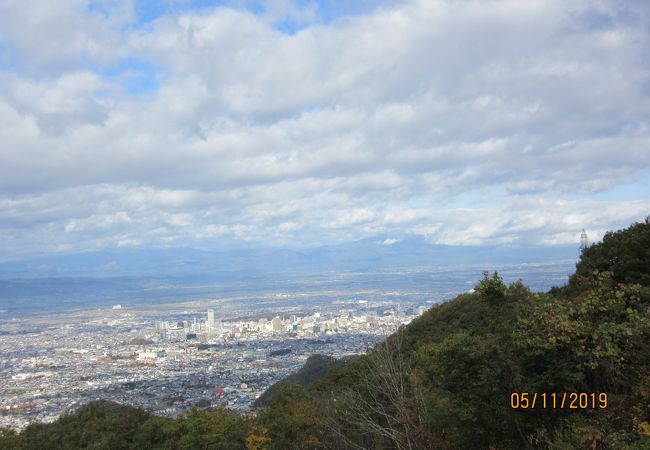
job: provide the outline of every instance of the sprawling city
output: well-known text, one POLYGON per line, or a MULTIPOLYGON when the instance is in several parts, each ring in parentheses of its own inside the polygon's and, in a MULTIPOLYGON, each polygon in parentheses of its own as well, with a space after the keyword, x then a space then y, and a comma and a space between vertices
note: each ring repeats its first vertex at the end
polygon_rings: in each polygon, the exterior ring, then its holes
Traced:
MULTIPOLYGON (((30 318, 3 324, 3 335, 0 344, 0 426, 21 429, 33 422, 49 422, 91 400, 106 399, 143 407, 160 415, 175 416, 194 406, 206 408, 224 405, 233 410, 249 412, 252 403, 271 385, 298 369, 311 354, 323 354, 337 358, 363 352, 423 311, 431 303, 407 297, 398 302, 387 297, 370 296, 361 292, 351 299, 334 301, 327 306, 317 306, 314 312, 294 307, 290 312, 231 317, 224 302, 212 301, 130 308, 117 304, 109 308, 30 318), (200 303, 211 306, 201 310, 200 303)), ((285 302, 291 294, 274 294, 275 298, 285 302)))
MULTIPOLYGON (((197 285, 165 283, 113 281, 112 287, 99 290, 97 280, 78 281, 79 291, 61 290, 62 281, 4 281, 5 296, 0 301, 0 426, 20 431, 32 423, 53 421, 91 401, 101 399, 137 406, 162 416, 177 416, 193 407, 212 409, 222 406, 246 414, 256 411, 255 400, 270 386, 300 369, 310 356, 317 354, 338 358, 362 353, 431 307, 472 289, 481 275, 480 265, 380 271, 327 273, 299 278, 267 277, 235 289, 231 284, 203 283, 197 285), (26 289, 30 299, 22 300, 15 284, 26 289), (44 286, 49 295, 38 295, 44 286), (143 291, 156 293, 145 297, 143 291)), ((524 279, 533 289, 544 290, 564 283, 573 267, 573 260, 528 264, 494 265, 508 282, 524 279)))

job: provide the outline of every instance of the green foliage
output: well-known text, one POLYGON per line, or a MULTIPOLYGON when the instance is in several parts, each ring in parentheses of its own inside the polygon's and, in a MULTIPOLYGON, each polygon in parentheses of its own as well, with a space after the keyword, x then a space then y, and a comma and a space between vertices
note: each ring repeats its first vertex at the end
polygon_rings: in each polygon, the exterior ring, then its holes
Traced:
POLYGON ((208 412, 194 408, 178 420, 178 427, 181 433, 177 448, 184 450, 214 449, 227 450, 244 449, 248 430, 248 425, 244 417, 222 409, 214 412, 208 412))
POLYGON ((590 281, 594 273, 610 272, 615 283, 638 284, 650 288, 650 215, 641 223, 635 223, 626 229, 613 232, 606 233, 601 243, 587 247, 582 252, 581 258, 576 267, 576 272, 570 279, 567 292, 570 296, 589 288, 590 281))
POLYGON ((78 410, 75 414, 65 415, 53 424, 33 424, 27 427, 19 436, 17 448, 37 449, 79 449, 83 448, 102 449, 127 449, 132 447, 133 443, 132 437, 139 426, 147 420, 149 415, 143 410, 105 401, 100 401, 87 404, 78 410))
MULTIPOLYGON (((451 301, 433 308, 391 337, 388 342, 400 342, 400 350, 389 357, 403 360, 410 382, 403 387, 412 404, 422 401, 425 405, 418 410, 424 415, 424 430, 413 427, 411 433, 427 437, 421 440, 413 439, 410 447, 389 436, 400 436, 407 422, 391 423, 396 401, 369 388, 366 379, 374 379, 370 374, 378 371, 390 379, 390 374, 370 362, 381 348, 329 373, 326 379, 310 388, 318 397, 353 390, 357 403, 367 405, 355 418, 337 411, 341 430, 351 448, 508 448, 650 448, 650 304, 647 286, 629 280, 643 281, 650 271, 650 265, 631 263, 641 259, 649 247, 635 248, 647 229, 647 223, 609 236, 603 244, 590 247, 583 255, 579 268, 593 266, 592 255, 608 253, 612 262, 604 268, 627 267, 619 273, 594 270, 579 277, 579 288, 563 289, 553 295, 531 293, 520 281, 507 287, 497 274, 484 274, 473 294, 464 294, 451 301), (510 392, 606 392, 610 397, 606 410, 554 410, 518 411, 508 408, 510 392), (631 277, 625 270, 635 270, 631 277)), ((405 415, 416 414, 416 408, 403 410, 405 415)), ((356 409, 347 404, 348 411, 356 409)))
POLYGON ((179 427, 179 421, 174 419, 155 416, 151 415, 148 420, 141 425, 135 434, 133 439, 134 443, 133 448, 138 450, 153 449, 159 449, 178 448, 178 441, 181 434, 179 427))
POLYGON ((18 435, 10 432, 0 432, 0 449, 24 450, 87 449, 104 449, 108 450, 131 449, 176 449, 180 450, 201 449, 244 449, 249 426, 245 417, 223 410, 209 412, 193 409, 187 414, 174 419, 154 416, 138 408, 120 405, 105 401, 87 403, 75 413, 63 416, 52 424, 33 424, 29 426, 18 435))
POLYGON ((306 449, 329 448, 325 439, 324 419, 318 403, 312 394, 300 384, 291 384, 285 383, 279 386, 278 390, 268 401, 268 406, 258 415, 257 424, 266 430, 270 439, 269 449, 285 450, 294 449, 306 449))
POLYGON ((299 384, 303 386, 309 386, 321 379, 326 375, 328 371, 337 366, 343 365, 349 360, 345 358, 338 360, 329 356, 316 354, 310 356, 304 364, 302 368, 295 373, 288 376, 272 386, 263 393, 254 403, 254 407, 261 407, 266 405, 268 401, 282 386, 287 385, 299 384))
POLYGON ((18 448, 19 444, 19 438, 17 434, 14 430, 4 428, 0 428, 0 449, 5 449, 3 448, 9 449, 18 448))
POLYGON ((300 395, 300 424, 295 423, 295 392, 280 395, 282 404, 269 405, 263 415, 266 424, 276 421, 271 440, 283 448, 320 448, 322 437, 315 446, 305 445, 305 436, 323 434, 322 423, 326 423, 325 448, 447 448, 451 449, 480 448, 518 449, 523 448, 572 449, 588 448, 633 449, 650 447, 650 305, 644 286, 620 282, 609 272, 595 272, 582 280, 582 289, 570 297, 564 290, 560 296, 533 293, 520 282, 506 286, 498 274, 484 274, 473 294, 464 294, 449 302, 433 307, 368 354, 354 359, 344 366, 331 369, 324 378, 300 395), (606 410, 551 410, 517 411, 508 407, 511 392, 607 392, 610 404, 606 410), (400 395, 391 394, 391 386, 400 386, 400 395), (300 429, 300 436, 280 431, 300 429))
POLYGON ((475 290, 479 293, 480 296, 489 302, 496 303, 504 300, 508 292, 507 288, 502 279, 497 272, 494 272, 492 277, 489 277, 489 274, 486 270, 483 275, 483 279, 478 283, 475 290))

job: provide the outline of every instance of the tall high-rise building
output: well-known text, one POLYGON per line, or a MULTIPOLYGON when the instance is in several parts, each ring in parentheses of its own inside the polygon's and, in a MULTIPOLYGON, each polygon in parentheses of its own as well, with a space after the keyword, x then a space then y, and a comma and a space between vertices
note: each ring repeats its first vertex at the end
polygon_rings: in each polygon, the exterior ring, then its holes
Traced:
POLYGON ((213 328, 215 324, 214 315, 214 310, 212 309, 208 309, 207 312, 207 325, 209 328, 213 328))
POLYGON ((258 320, 258 324, 257 326, 259 331, 265 331, 267 330, 267 326, 268 320, 265 318, 261 318, 258 320))
POLYGON ((279 316, 276 316, 272 321, 272 329, 274 332, 278 332, 282 330, 282 322, 279 316))

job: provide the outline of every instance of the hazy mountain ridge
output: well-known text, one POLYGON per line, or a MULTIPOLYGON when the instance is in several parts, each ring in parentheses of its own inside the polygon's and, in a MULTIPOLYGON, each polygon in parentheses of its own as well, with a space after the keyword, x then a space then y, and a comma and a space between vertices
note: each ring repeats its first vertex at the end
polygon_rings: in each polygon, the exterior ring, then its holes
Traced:
POLYGON ((0 262, 0 278, 63 277, 99 277, 203 274, 211 273, 244 271, 248 273, 292 271, 299 273, 327 270, 335 267, 339 270, 374 270, 387 267, 442 266, 489 263, 498 264, 507 264, 561 260, 576 260, 579 250, 577 246, 556 246, 550 247, 528 246, 457 246, 429 244, 422 238, 415 237, 397 241, 388 245, 384 236, 344 244, 297 251, 288 248, 256 250, 242 248, 221 251, 186 248, 149 249, 133 248, 48 256, 15 261, 0 262))
POLYGON ((553 284, 562 284, 571 270, 577 255, 576 247, 468 247, 432 245, 420 238, 405 239, 397 242, 380 236, 348 244, 300 251, 288 249, 231 249, 218 252, 185 248, 149 249, 135 248, 54 256, 0 263, 0 309, 18 313, 127 304, 177 302, 234 295, 254 295, 271 292, 302 292, 315 289, 366 289, 443 291, 445 300, 469 288, 482 270, 505 270, 516 278, 524 278, 535 287, 547 289, 552 285, 536 275, 544 270, 541 265, 546 264, 560 279, 553 284), (456 286, 450 291, 449 284, 456 286))

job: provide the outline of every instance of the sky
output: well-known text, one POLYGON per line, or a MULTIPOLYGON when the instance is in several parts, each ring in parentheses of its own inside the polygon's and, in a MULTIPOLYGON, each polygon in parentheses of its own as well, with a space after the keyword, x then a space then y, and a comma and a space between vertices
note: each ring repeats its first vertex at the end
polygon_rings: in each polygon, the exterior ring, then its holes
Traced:
POLYGON ((0 0, 0 260, 92 250, 186 246, 209 249, 243 246, 305 248, 380 236, 386 244, 421 235, 430 243, 456 245, 577 245, 583 227, 592 241, 650 215, 650 3, 644 0, 415 0, 411 1, 277 0, 263 1, 123 0, 0 0))

